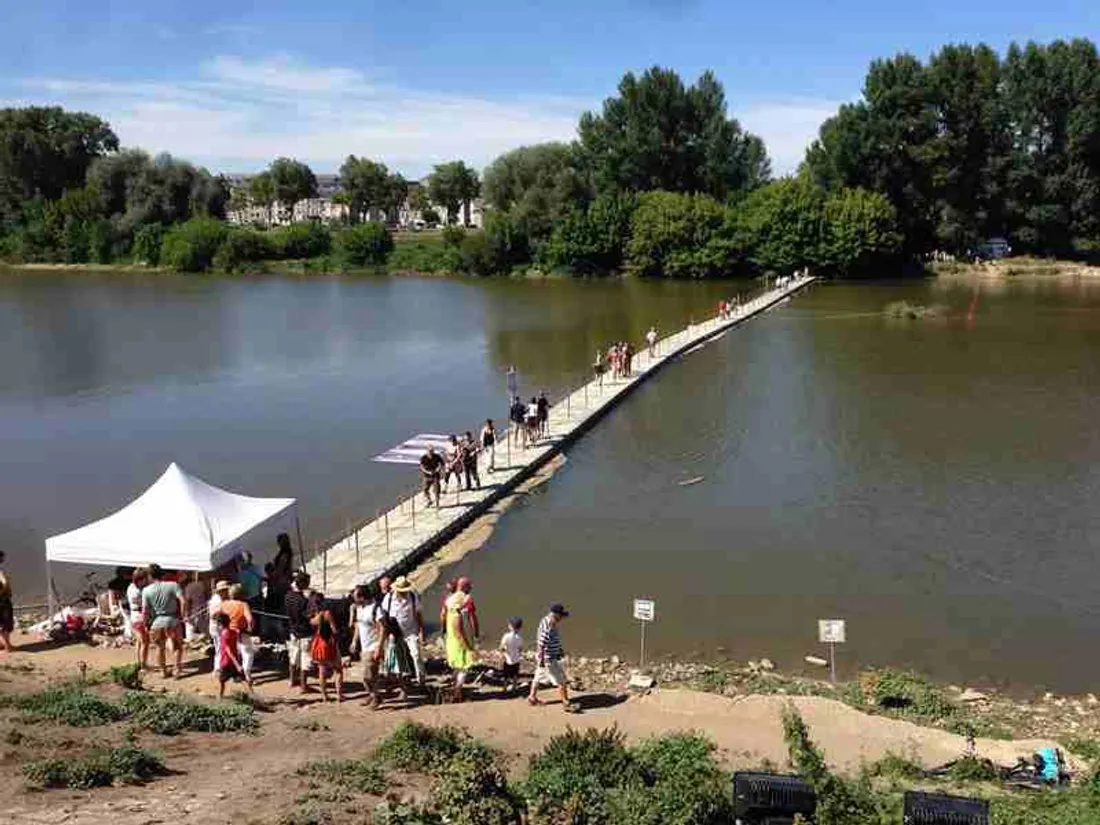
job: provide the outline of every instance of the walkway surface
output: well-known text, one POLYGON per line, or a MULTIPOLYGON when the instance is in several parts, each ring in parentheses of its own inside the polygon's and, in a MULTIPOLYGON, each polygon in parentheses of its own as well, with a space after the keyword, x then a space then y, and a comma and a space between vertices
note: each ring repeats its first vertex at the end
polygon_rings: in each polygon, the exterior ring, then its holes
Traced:
POLYGON ((653 356, 643 347, 634 357, 631 377, 597 379, 563 397, 550 410, 548 436, 528 447, 512 442, 509 448, 505 434, 496 448, 496 471, 488 472, 488 457, 483 453, 479 458, 479 471, 483 485, 479 490, 444 492, 441 507, 428 507, 420 494, 411 495, 374 520, 352 530, 334 544, 317 552, 307 563, 307 570, 326 593, 345 593, 355 585, 411 570, 417 563, 440 548, 567 446, 662 366, 728 330, 776 306, 817 280, 810 276, 789 281, 748 301, 727 318, 714 317, 658 341, 653 356))

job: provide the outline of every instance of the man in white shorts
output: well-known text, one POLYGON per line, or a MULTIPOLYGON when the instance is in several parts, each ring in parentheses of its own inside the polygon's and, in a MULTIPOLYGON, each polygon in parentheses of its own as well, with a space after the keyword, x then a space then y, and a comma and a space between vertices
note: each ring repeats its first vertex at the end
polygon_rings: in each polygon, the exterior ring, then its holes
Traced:
POLYGON ((292 580, 291 589, 285 597, 285 608, 288 619, 288 638, 287 647, 289 662, 289 687, 298 686, 303 694, 308 692, 308 678, 312 665, 310 650, 313 634, 309 604, 310 576, 300 571, 292 580))
POLYGON ((539 623, 537 635, 536 658, 536 670, 532 680, 528 700, 531 705, 537 706, 542 704, 537 695, 540 683, 546 679, 559 689, 564 712, 574 713, 578 710, 571 702, 569 697, 568 680, 563 664, 564 653, 558 628, 560 621, 570 615, 561 603, 552 603, 549 612, 539 623))

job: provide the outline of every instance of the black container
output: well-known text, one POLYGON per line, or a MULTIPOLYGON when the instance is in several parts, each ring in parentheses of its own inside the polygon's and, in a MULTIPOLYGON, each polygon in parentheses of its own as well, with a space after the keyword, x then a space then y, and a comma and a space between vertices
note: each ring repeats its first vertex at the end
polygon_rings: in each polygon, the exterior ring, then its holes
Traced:
POLYGON ((798 777, 758 772, 736 772, 733 776, 733 797, 735 824, 740 825, 790 825, 797 813, 812 823, 816 808, 816 795, 812 787, 798 777))
POLYGON ((983 800, 911 791, 904 794, 904 808, 903 821, 904 825, 989 825, 989 802, 983 800))

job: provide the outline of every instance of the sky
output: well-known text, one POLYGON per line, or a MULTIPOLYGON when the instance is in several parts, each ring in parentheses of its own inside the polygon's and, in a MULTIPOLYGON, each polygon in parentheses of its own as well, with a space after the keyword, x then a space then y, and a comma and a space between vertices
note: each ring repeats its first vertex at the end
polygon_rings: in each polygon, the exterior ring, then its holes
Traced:
POLYGON ((793 172, 821 123, 843 102, 857 99, 869 61, 905 50, 924 58, 947 42, 985 42, 1002 51, 1012 41, 1083 37, 1100 40, 1100 1, 1057 0, 1037 5, 1030 0, 802 0, 745 3, 732 0, 560 0, 538 3, 515 0, 464 0, 377 3, 370 0, 254 0, 97 0, 0 0, 0 106, 54 104, 96 113, 109 121, 124 145, 181 156, 220 172, 255 172, 280 155, 305 160, 318 172, 334 172, 349 153, 376 159, 414 179, 445 160, 463 159, 479 168, 509 148, 543 141, 573 139, 580 113, 598 109, 626 71, 640 72, 652 65, 675 68, 688 81, 710 68, 725 85, 731 115, 766 141, 776 174, 793 172))

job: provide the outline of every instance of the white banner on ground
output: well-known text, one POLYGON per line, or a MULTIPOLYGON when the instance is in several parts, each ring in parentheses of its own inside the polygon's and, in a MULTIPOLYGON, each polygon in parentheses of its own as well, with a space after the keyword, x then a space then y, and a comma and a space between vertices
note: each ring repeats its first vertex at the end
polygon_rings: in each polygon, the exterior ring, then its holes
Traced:
POLYGON ((441 452, 449 442, 450 436, 444 434, 424 433, 415 436, 376 456, 372 460, 383 463, 418 464, 421 457, 429 446, 433 446, 441 452))

